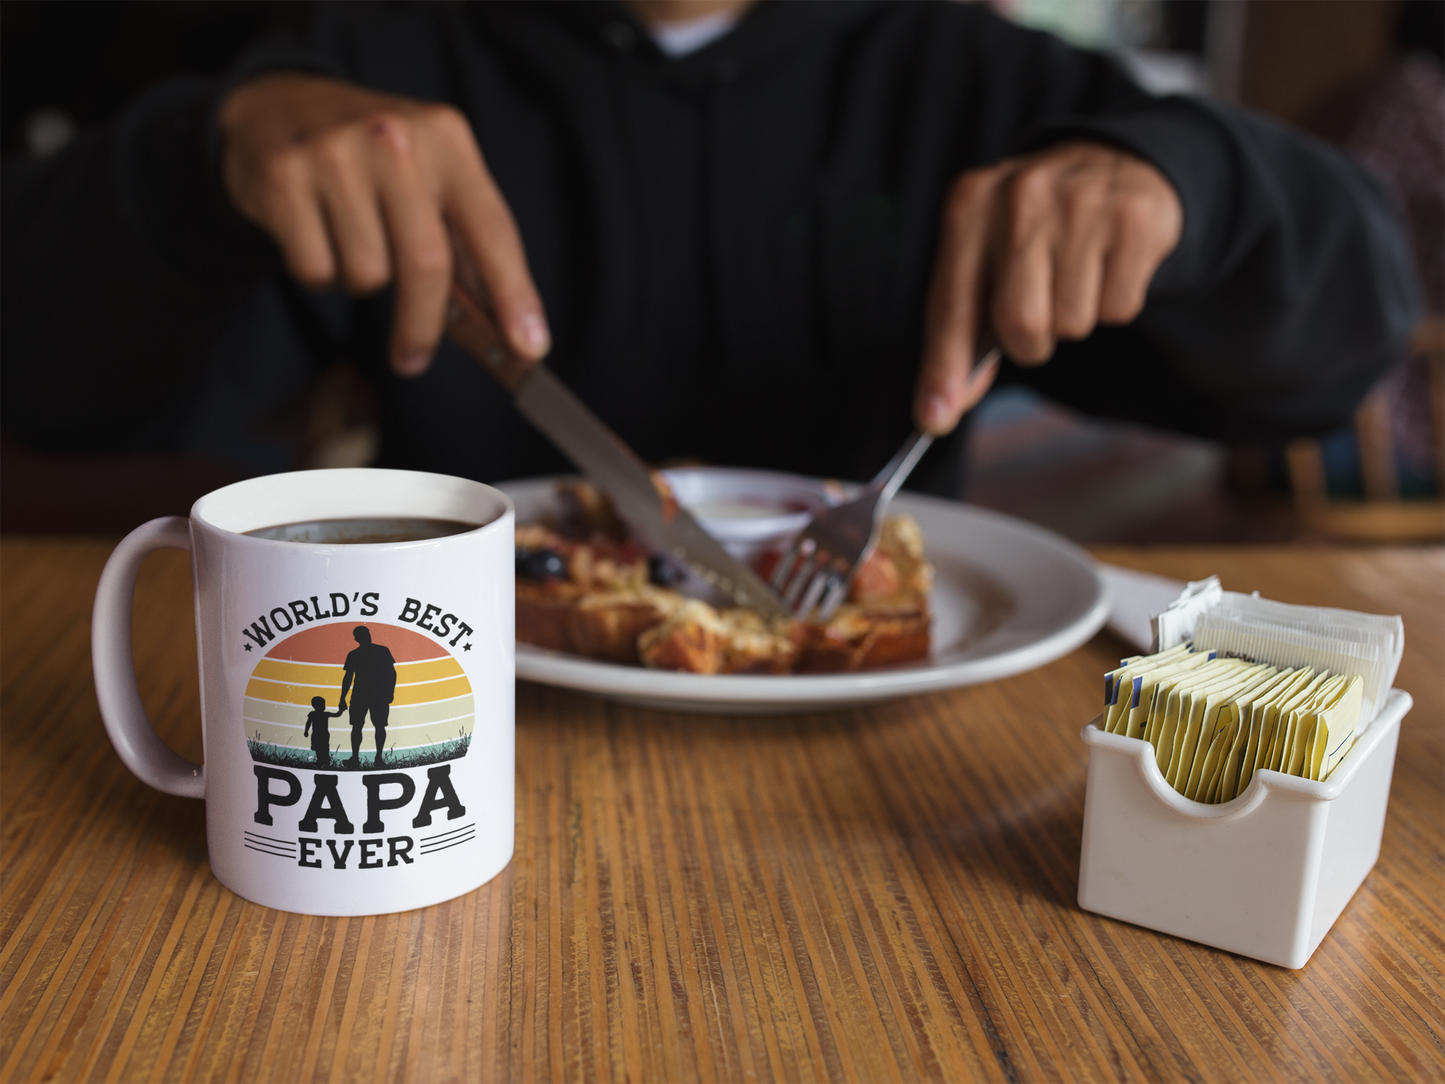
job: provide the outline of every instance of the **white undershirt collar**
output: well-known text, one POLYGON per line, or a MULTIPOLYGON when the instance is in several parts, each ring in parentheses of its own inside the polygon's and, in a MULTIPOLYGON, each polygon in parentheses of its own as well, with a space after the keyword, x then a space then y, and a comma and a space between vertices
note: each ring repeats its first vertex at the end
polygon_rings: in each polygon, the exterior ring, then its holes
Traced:
POLYGON ((676 59, 697 52, 726 35, 739 21, 741 12, 725 10, 685 20, 662 23, 648 24, 648 32, 661 51, 670 58, 676 59))

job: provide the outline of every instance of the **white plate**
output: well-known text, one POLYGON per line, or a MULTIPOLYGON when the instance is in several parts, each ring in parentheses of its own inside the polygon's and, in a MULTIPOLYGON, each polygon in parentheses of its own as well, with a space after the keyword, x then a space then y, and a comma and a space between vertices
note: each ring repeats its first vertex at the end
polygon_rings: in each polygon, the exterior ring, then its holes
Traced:
MULTIPOLYGON (((895 499, 891 510, 915 516, 924 531, 927 555, 936 568, 933 602, 932 653, 925 661, 863 672, 823 675, 707 675, 655 670, 592 660, 517 643, 518 678, 584 691, 634 704, 679 711, 738 714, 814 711, 994 680, 1043 666, 1080 646, 1103 625, 1108 613, 1108 596, 1091 558, 1077 546, 1050 532, 1012 517, 940 499, 902 492, 895 499)), ((553 478, 499 484, 516 504, 519 523, 533 522, 556 509, 553 478)))

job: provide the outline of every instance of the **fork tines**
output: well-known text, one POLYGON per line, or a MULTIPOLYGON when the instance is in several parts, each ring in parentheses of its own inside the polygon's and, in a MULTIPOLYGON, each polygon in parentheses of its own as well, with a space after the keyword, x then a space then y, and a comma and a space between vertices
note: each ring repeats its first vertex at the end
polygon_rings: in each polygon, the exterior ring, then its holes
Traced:
POLYGON ((769 581, 787 607, 798 620, 829 620, 846 597, 852 574, 858 562, 871 548, 872 534, 855 538, 827 539, 815 520, 783 556, 769 581), (843 556, 844 551, 855 555, 852 561, 843 556))
POLYGON ((855 571, 869 558, 877 539, 881 518, 893 495, 932 441, 930 435, 915 429, 886 467, 853 499, 817 513, 777 565, 770 584, 779 593, 782 603, 797 619, 829 621, 846 596, 855 571))
POLYGON ((848 565, 810 538, 804 538, 783 557, 772 577, 771 584, 778 592, 785 606, 799 619, 807 619, 816 608, 829 617, 847 590, 848 565))

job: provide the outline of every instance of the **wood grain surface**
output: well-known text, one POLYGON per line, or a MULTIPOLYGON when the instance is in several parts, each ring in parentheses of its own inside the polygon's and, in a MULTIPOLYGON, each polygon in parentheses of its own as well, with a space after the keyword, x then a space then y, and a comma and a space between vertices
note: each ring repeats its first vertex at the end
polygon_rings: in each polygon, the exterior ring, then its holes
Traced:
MULTIPOLYGON (((1107 633, 1045 669, 993 684, 815 716, 724 718, 646 711, 524 683, 518 695, 516 859, 478 892, 425 910, 370 918, 326 919, 279 913, 242 901, 215 882, 207 866, 202 803, 153 793, 124 770, 101 731, 87 658, 91 596, 110 541, 7 539, 0 557, 0 676, 3 887, 0 909, 0 1081, 945 1080, 1439 1080, 1445 1077, 1445 881, 1445 550, 1171 549, 1098 551, 1106 560, 1186 579, 1218 571, 1228 587, 1281 599, 1404 614, 1408 645, 1397 683, 1416 698, 1403 727, 1381 860, 1305 969, 1288 971, 1079 911, 1076 900, 1086 756, 1077 731, 1096 709, 1101 674, 1125 649, 1107 633)), ((162 736, 183 755, 200 760, 199 709, 186 557, 167 552, 148 559, 136 595, 136 660, 143 695, 162 736)))

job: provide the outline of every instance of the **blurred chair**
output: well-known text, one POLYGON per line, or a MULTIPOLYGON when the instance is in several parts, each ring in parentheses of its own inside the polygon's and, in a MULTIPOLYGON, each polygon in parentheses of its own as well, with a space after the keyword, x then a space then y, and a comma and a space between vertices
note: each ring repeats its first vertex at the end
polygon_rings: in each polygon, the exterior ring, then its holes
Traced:
POLYGON ((1404 14, 1433 14, 1433 40, 1414 40, 1401 31, 1398 55, 1378 71, 1331 94, 1306 119, 1306 127, 1340 147, 1375 173, 1397 200, 1412 248, 1428 314, 1421 322, 1408 357, 1379 382, 1354 416, 1353 440, 1342 434, 1292 442, 1283 453, 1298 525, 1307 534, 1344 540, 1387 542, 1445 541, 1445 305, 1445 175, 1440 165, 1445 153, 1445 71, 1438 38, 1440 6, 1405 5, 1404 14))
POLYGON ((1435 315, 1422 321, 1414 345, 1414 353, 1425 359, 1434 451, 1434 498, 1402 499, 1389 392, 1382 381, 1355 413, 1355 431, 1364 499, 1333 499, 1328 492, 1326 465, 1319 441, 1300 438, 1286 446, 1285 455, 1296 515, 1306 533, 1342 540, 1376 542, 1417 542, 1445 540, 1445 319, 1435 315))

